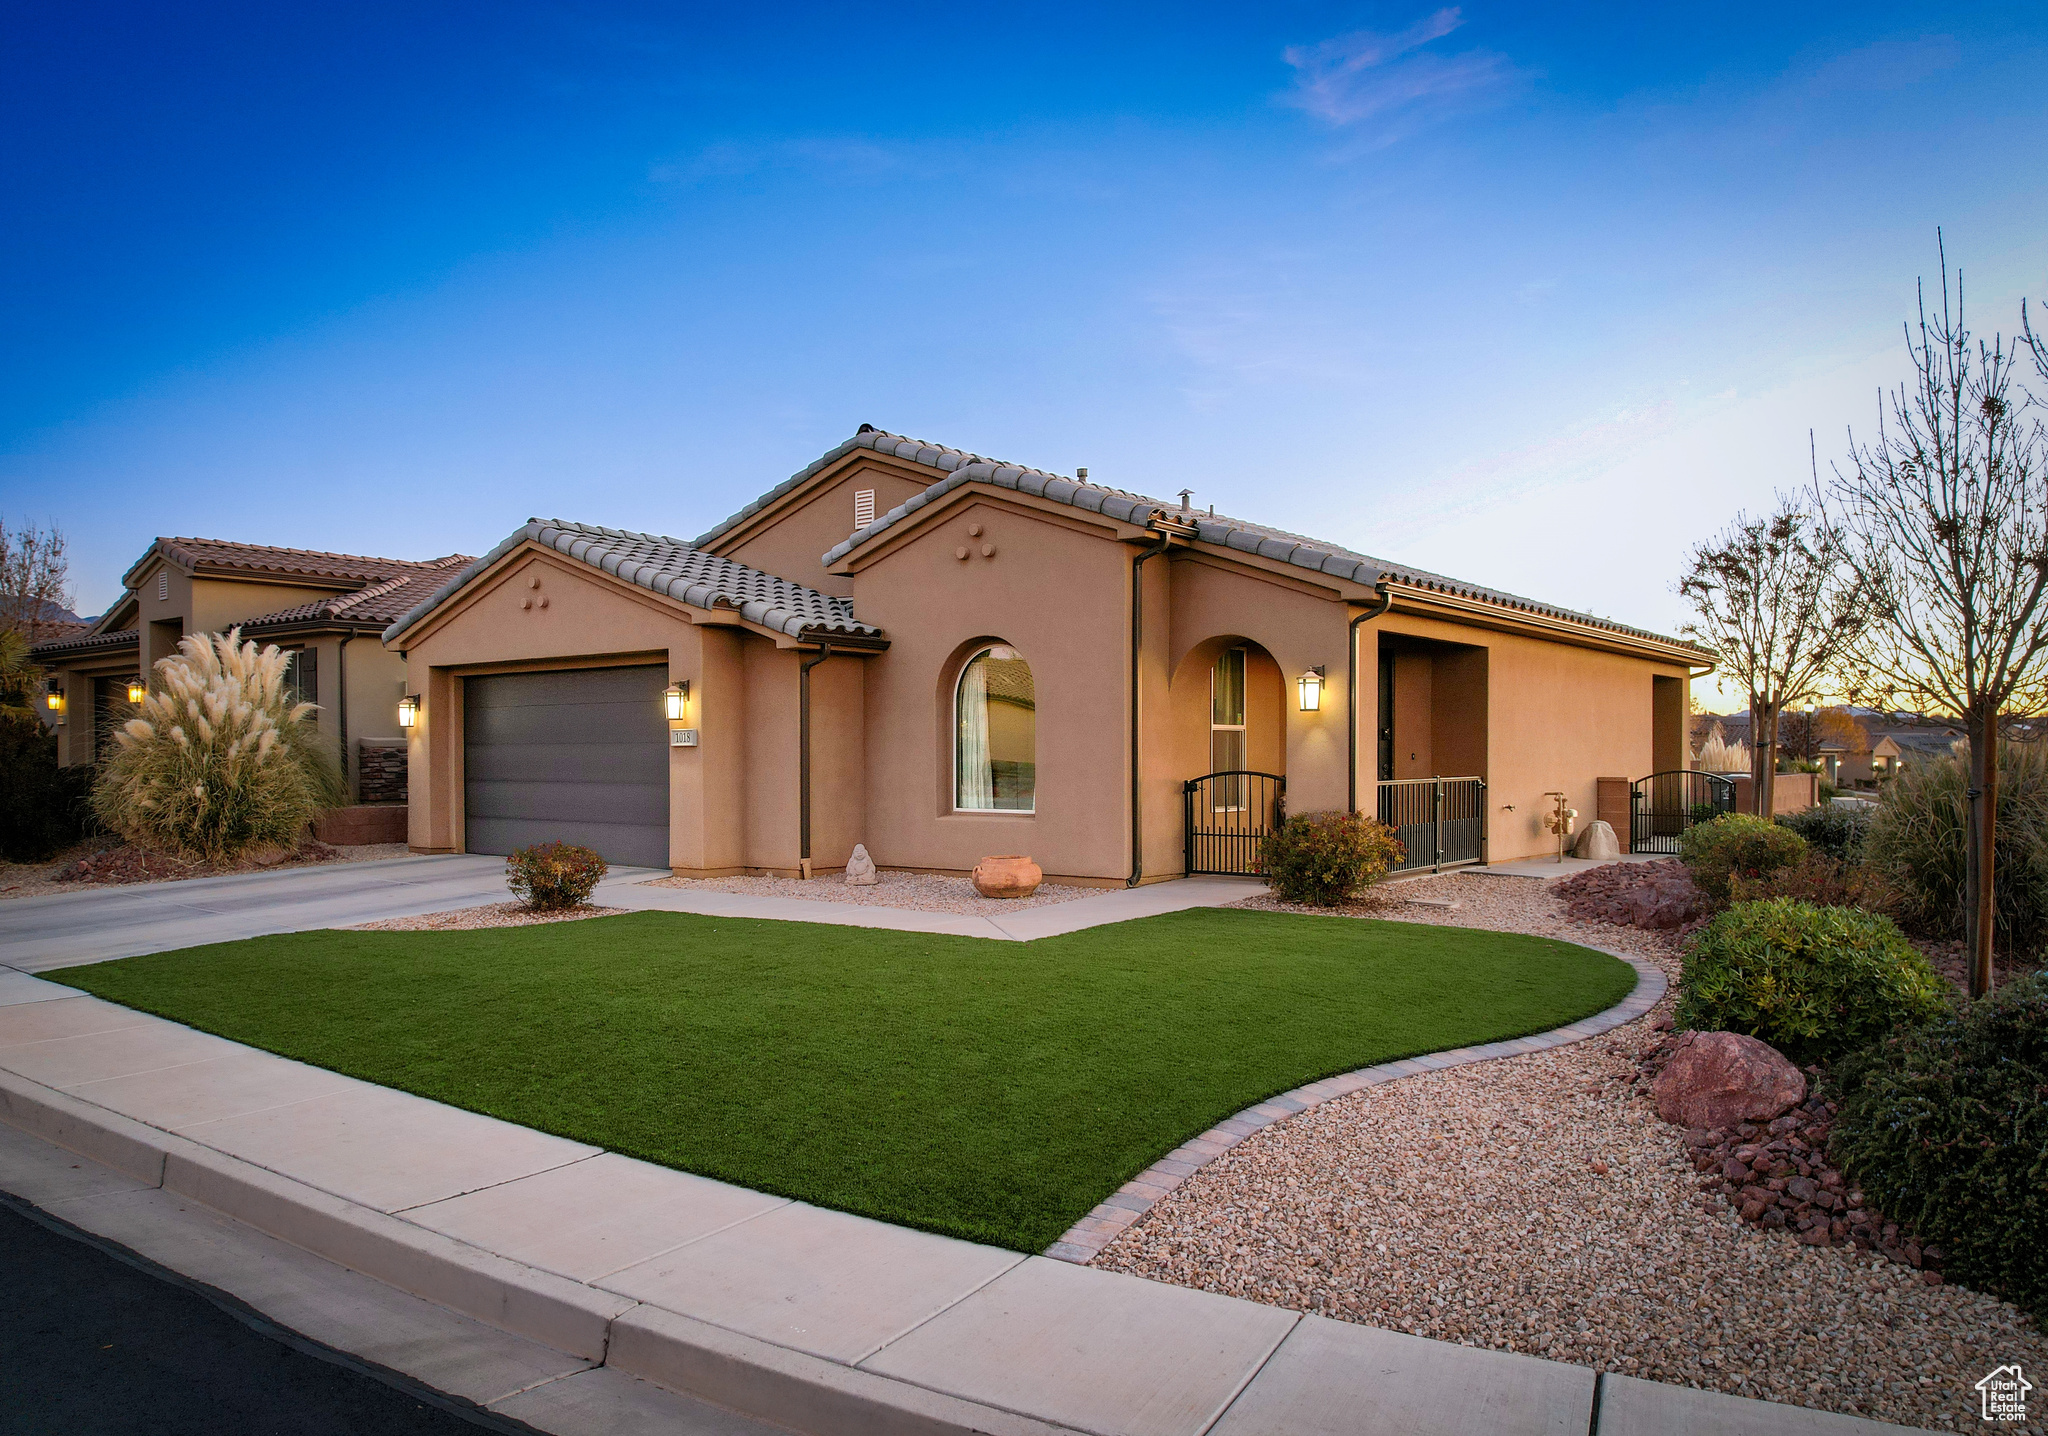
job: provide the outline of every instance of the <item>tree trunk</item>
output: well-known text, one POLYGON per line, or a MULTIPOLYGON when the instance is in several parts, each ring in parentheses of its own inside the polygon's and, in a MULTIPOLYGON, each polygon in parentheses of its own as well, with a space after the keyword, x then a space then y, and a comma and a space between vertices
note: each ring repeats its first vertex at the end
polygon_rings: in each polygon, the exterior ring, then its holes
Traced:
POLYGON ((1775 809, 1775 773, 1781 712, 1780 705, 1767 703, 1753 709, 1753 751, 1752 756, 1753 790, 1757 815, 1767 820, 1773 819, 1775 809))
POLYGON ((1968 724, 1970 747, 1970 807, 1965 882, 1965 945, 1971 998, 1988 996, 1992 988, 1995 929, 1995 827, 1998 797, 1997 769, 1998 717, 1981 706, 1971 711, 1968 724))

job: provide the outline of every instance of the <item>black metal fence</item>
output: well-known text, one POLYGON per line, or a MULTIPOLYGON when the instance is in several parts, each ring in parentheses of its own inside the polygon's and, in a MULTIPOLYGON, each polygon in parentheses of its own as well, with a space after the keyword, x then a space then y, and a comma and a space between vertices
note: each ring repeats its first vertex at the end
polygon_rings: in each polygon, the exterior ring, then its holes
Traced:
POLYGON ((1407 855, 1390 870, 1398 872, 1427 868, 1435 870, 1484 861, 1485 844, 1485 782, 1478 777, 1434 778, 1379 781, 1376 816, 1380 822, 1394 829, 1407 855))
POLYGON ((1257 875, 1260 844, 1284 816, 1285 777, 1242 769, 1209 774, 1184 782, 1185 869, 1188 875, 1257 875))
POLYGON ((1679 852, 1679 836, 1690 826, 1735 810, 1736 780, 1731 776, 1687 770, 1672 770, 1640 779, 1631 786, 1631 852, 1679 852))

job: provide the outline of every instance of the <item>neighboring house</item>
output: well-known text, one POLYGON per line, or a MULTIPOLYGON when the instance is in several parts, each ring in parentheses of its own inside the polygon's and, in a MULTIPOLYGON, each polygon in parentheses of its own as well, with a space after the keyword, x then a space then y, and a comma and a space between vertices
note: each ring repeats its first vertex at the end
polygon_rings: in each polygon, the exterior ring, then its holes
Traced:
POLYGON ((1443 840, 1447 857, 1504 860, 1555 850, 1543 823, 1557 790, 1591 820, 1598 777, 1684 768, 1689 680, 1713 655, 1686 642, 1403 567, 1277 530, 862 427, 862 431, 694 541, 561 521, 530 521, 391 625, 383 637, 409 671, 411 844, 419 852, 497 852, 546 838, 588 843, 612 860, 700 875, 838 870, 860 842, 883 867, 960 873, 988 854, 1027 854, 1060 879, 1103 884, 1171 878, 1187 870, 1189 828, 1232 835, 1198 850, 1196 869, 1246 869, 1279 804, 1294 812, 1355 808, 1399 818, 1412 845, 1443 840))
MULTIPOLYGON (((1949 755, 1966 736, 1963 727, 1950 721, 1902 711, 1886 712, 1856 705, 1835 710, 1843 720, 1821 724, 1822 737, 1813 746, 1827 782, 1845 790, 1873 791, 1904 767, 1949 755)), ((1727 741, 1749 743, 1751 726, 1749 713, 1742 711, 1726 715, 1696 714, 1692 721, 1694 754, 1717 725, 1727 741)))
POLYGON ((129 686, 151 672, 156 662, 175 653, 182 636, 240 627, 245 638, 291 650, 290 682, 303 699, 320 705, 314 721, 330 738, 358 802, 401 801, 405 781, 394 705, 404 690, 404 664, 377 641, 383 628, 471 560, 460 554, 423 562, 317 552, 198 538, 159 538, 123 577, 124 595, 84 632, 35 643, 32 658, 50 671, 46 686, 59 738, 59 761, 66 766, 91 763, 105 751, 109 730, 130 715, 129 686))

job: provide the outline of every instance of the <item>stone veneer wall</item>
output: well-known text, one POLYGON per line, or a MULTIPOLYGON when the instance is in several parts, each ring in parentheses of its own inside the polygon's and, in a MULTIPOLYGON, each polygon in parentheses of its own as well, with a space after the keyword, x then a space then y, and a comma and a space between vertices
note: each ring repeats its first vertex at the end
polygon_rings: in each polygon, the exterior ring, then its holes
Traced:
POLYGON ((402 740, 362 740, 359 744, 358 767, 358 802, 362 804, 403 803, 408 800, 408 761, 407 748, 402 740))

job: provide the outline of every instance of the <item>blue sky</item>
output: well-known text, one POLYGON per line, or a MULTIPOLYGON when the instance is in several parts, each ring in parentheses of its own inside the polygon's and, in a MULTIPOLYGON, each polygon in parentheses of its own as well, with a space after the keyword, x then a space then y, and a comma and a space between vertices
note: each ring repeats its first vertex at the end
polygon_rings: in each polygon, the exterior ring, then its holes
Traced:
POLYGON ((1809 428, 1827 457, 1903 370, 1898 330, 1943 226, 1980 327, 2013 327, 2021 296, 2048 303, 2047 12, 2038 5, 1698 8, 1362 5, 794 8, 585 5, 112 6, 84 3, 0 11, 0 516, 61 524, 71 538, 79 606, 97 612, 152 535, 186 533, 406 556, 482 551, 533 513, 692 536, 866 423, 1160 495, 1191 486, 1201 503, 1498 586, 1668 630, 1682 618, 1670 588, 1688 543, 1805 476, 1809 428))

